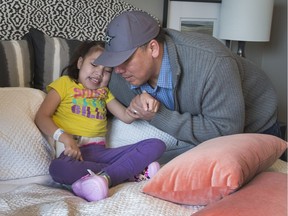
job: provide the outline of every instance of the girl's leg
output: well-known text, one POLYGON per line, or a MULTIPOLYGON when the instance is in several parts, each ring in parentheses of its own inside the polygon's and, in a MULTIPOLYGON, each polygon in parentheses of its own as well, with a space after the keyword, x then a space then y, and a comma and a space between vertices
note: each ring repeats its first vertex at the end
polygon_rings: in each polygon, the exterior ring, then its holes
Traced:
POLYGON ((58 183, 70 185, 75 182, 75 181, 88 174, 87 169, 93 170, 95 173, 100 172, 100 171, 109 164, 104 163, 101 163, 101 161, 88 161, 85 154, 89 153, 88 154, 88 158, 91 157, 91 153, 95 153, 94 158, 98 158, 97 155, 105 149, 105 146, 94 144, 96 145, 89 145, 84 147, 80 147, 80 150, 84 161, 79 161, 74 159, 74 158, 64 155, 63 153, 57 158, 52 161, 49 168, 49 172, 54 181, 58 182, 58 183))
POLYGON ((66 156, 62 153, 59 158, 53 160, 49 169, 50 174, 56 182, 64 184, 71 184, 82 177, 88 174, 87 169, 89 169, 96 173, 103 171, 109 175, 113 186, 121 183, 143 171, 150 163, 160 158, 160 156, 164 153, 166 146, 164 142, 158 139, 147 139, 131 145, 124 146, 117 148, 106 148, 101 145, 92 145, 84 146, 80 148, 82 155, 84 161, 78 161, 70 157, 66 156))
MULTIPOLYGON (((81 149, 82 156, 84 160, 94 160, 94 163, 101 162, 105 164, 110 164, 102 169, 103 174, 106 174, 102 177, 97 175, 95 176, 89 176, 82 178, 78 180, 72 184, 72 190, 76 195, 85 199, 88 201, 95 201, 103 199, 108 196, 108 186, 114 186, 127 180, 143 171, 145 167, 149 165, 152 162, 158 159, 162 155, 166 148, 165 143, 160 140, 156 139, 148 139, 129 146, 125 146, 118 148, 108 148, 106 149, 103 147, 101 152, 97 151, 93 152, 97 148, 90 149, 90 151, 86 148, 81 149)), ((92 168, 91 170, 95 172, 92 168)))
MULTIPOLYGON (((158 139, 146 139, 135 144, 119 147, 121 148, 108 148, 106 152, 103 156, 109 158, 109 162, 110 165, 101 170, 105 172, 110 176, 112 186, 117 185, 142 172, 149 164, 158 159, 159 159, 166 149, 166 146, 164 142, 158 139)), ((102 162, 107 163, 108 161, 102 160, 102 162)))
POLYGON ((86 156, 86 160, 92 160, 99 161, 106 164, 108 163, 111 164, 102 169, 102 172, 110 177, 110 182, 107 176, 88 176, 80 179, 73 184, 72 185, 72 190, 76 195, 85 199, 88 201, 95 201, 103 199, 108 196, 108 185, 104 178, 106 177, 109 182, 109 186, 114 186, 125 181, 126 180, 143 171, 145 167, 155 160, 156 160, 162 155, 166 148, 165 143, 160 140, 156 139, 149 139, 137 143, 132 145, 125 146, 118 148, 103 148, 101 152, 97 152, 93 153, 94 148, 88 152, 88 147, 80 151, 84 153, 82 156, 85 161, 84 155, 86 156), (85 154, 86 149, 88 153, 85 154))

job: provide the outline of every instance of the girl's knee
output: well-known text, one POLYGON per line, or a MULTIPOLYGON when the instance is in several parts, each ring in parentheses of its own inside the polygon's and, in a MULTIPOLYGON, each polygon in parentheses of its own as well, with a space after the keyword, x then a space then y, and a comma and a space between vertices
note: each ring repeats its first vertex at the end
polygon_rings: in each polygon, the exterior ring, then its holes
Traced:
POLYGON ((59 155, 61 156, 57 158, 52 160, 49 167, 49 173, 51 174, 55 173, 59 173, 59 170, 66 170, 71 166, 69 166, 71 162, 69 161, 72 161, 72 158, 68 157, 69 156, 59 155))
POLYGON ((166 146, 165 142, 159 139, 156 139, 157 141, 156 140, 159 150, 163 152, 166 151, 166 146))
POLYGON ((155 138, 152 138, 147 140, 150 144, 151 142, 151 146, 153 146, 153 148, 159 152, 163 153, 166 149, 166 146, 165 142, 159 139, 155 138))

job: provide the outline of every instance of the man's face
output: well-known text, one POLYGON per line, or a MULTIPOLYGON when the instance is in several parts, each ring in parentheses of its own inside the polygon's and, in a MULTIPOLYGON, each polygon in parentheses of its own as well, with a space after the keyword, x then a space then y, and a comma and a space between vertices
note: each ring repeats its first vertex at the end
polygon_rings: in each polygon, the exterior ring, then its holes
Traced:
POLYGON ((130 58, 120 65, 115 67, 114 66, 114 71, 118 74, 120 74, 126 81, 135 86, 139 86, 149 81, 153 76, 154 71, 153 62, 153 57, 148 45, 146 46, 147 45, 140 47, 139 47, 130 58))

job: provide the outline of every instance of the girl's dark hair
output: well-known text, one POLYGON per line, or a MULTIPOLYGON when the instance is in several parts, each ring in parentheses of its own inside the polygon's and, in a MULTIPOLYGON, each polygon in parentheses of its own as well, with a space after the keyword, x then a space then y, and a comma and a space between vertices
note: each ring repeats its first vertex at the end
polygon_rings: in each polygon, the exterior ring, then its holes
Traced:
POLYGON ((80 57, 84 58, 91 50, 91 48, 100 49, 104 49, 105 43, 102 41, 85 41, 80 44, 80 45, 76 50, 72 56, 68 65, 64 68, 63 69, 61 73, 61 76, 65 74, 75 81, 77 81, 79 77, 79 70, 77 67, 78 60, 80 57))

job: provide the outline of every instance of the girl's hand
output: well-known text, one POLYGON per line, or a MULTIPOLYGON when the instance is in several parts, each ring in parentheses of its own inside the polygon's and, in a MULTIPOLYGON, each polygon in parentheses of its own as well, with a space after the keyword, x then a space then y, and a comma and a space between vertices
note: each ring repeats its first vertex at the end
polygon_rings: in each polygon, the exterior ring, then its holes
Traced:
POLYGON ((65 147, 64 154, 77 160, 83 161, 83 160, 80 149, 79 148, 77 145, 77 141, 70 135, 65 133, 63 133, 60 138, 60 142, 63 142, 65 147))

